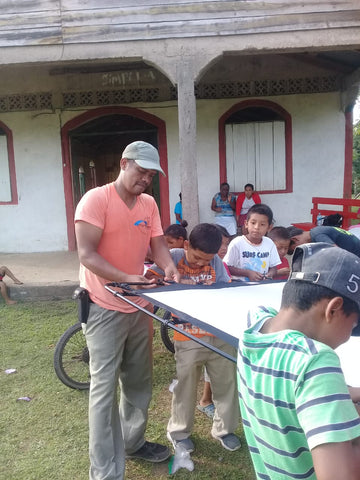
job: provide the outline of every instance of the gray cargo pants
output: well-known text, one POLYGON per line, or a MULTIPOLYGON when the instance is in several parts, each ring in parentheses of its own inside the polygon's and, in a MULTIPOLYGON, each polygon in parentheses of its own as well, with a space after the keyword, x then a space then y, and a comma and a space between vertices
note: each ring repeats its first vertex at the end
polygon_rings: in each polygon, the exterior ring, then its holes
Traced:
POLYGON ((90 356, 90 370, 91 378, 89 400, 89 432, 90 480, 120 480, 124 479, 125 463, 125 453, 133 453, 143 446, 152 388, 152 319, 141 311, 126 313, 110 311, 91 303, 88 321, 84 329, 90 356), (118 406, 117 395, 117 386, 120 385, 120 401, 118 406))

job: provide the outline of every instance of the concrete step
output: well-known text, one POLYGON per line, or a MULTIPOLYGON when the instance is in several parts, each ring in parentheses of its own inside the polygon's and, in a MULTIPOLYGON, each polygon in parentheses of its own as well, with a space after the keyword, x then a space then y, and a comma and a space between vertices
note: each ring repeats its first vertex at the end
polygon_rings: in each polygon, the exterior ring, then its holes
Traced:
POLYGON ((35 301, 58 300, 63 300, 67 299, 70 300, 74 291, 80 283, 72 281, 62 281, 64 282, 48 283, 28 283, 20 285, 11 284, 7 283, 8 293, 11 299, 17 301, 35 301))
POLYGON ((77 252, 63 252, 25 253, 0 253, 0 264, 8 267, 12 272, 23 284, 19 285, 13 283, 12 279, 5 275, 4 280, 7 286, 10 298, 17 301, 46 300, 71 299, 72 293, 79 284, 79 263, 77 252))

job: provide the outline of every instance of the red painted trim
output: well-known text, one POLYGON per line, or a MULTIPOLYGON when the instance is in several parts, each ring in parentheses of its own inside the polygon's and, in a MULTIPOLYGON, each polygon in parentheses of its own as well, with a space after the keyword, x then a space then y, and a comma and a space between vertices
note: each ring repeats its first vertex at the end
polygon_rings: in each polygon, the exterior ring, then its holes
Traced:
POLYGON ((16 178, 15 159, 14 155, 13 138, 12 132, 4 123, 0 121, 0 128, 3 129, 6 134, 7 142, 8 159, 9 171, 10 183, 11 197, 11 201, 7 202, 0 201, 0 205, 17 205, 18 203, 17 183, 16 178))
MULTIPOLYGON (((285 153, 286 157, 285 161, 286 175, 286 187, 284 190, 270 191, 256 191, 261 194, 291 193, 293 190, 293 171, 292 148, 292 122, 291 115, 279 105, 271 101, 265 100, 254 99, 243 101, 234 105, 220 117, 218 126, 219 132, 219 168, 220 184, 224 182, 228 182, 226 168, 226 150, 225 125, 228 118, 234 113, 240 110, 251 107, 263 107, 274 111, 283 117, 285 124, 285 153)), ((245 184, 248 180, 244 180, 245 184)), ((233 192, 237 194, 241 192, 233 192)))
POLYGON ((157 127, 158 131, 158 148, 161 166, 166 174, 166 177, 160 174, 159 180, 160 188, 161 217, 163 226, 170 225, 170 219, 169 190, 167 144, 166 125, 164 121, 153 115, 136 108, 126 107, 101 107, 81 114, 69 121, 62 127, 61 132, 63 171, 64 189, 67 223, 68 245, 69 250, 76 250, 76 244, 74 228, 74 205, 72 188, 71 167, 71 158, 69 138, 69 133, 73 130, 93 119, 114 114, 123 115, 127 115, 139 118, 157 127))
POLYGON ((325 216, 336 213, 340 213, 343 217, 342 228, 348 229, 352 220, 357 220, 357 212, 352 212, 351 208, 356 206, 358 210, 360 206, 360 200, 355 200, 350 197, 346 198, 318 197, 312 197, 313 208, 311 210, 312 215, 312 219, 314 226, 316 223, 317 216, 320 212, 320 214, 325 216), (343 210, 335 209, 329 209, 328 205, 332 205, 341 206, 343 210), (327 207, 323 208, 325 204, 327 207))
POLYGON ((344 163, 344 173, 343 198, 351 198, 352 190, 352 174, 353 152, 353 115, 351 111, 345 113, 345 140, 344 163))
POLYGON ((67 225, 68 247, 69 250, 72 251, 76 250, 76 246, 74 226, 74 204, 72 188, 71 161, 70 146, 68 132, 66 129, 66 124, 61 130, 62 159, 63 167, 63 173, 64 191, 67 225))

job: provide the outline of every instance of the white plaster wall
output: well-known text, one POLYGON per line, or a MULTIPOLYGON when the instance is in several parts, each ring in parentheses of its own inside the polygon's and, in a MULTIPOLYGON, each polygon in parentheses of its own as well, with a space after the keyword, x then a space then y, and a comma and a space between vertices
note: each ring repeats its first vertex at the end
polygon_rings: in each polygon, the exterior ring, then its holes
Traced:
MULTIPOLYGON (((287 226, 294 222, 306 222, 311 220, 312 196, 343 197, 345 128, 345 117, 340 108, 340 99, 337 93, 295 96, 266 97, 265 99, 275 102, 288 111, 292 118, 293 160, 293 193, 285 194, 272 194, 262 195, 262 201, 270 206, 274 212, 275 224, 287 226)), ((199 101, 197 112, 197 141, 199 181, 200 215, 200 221, 214 221, 214 216, 210 208, 212 196, 219 191, 219 181, 218 120, 228 109, 238 102, 234 99, 215 101, 199 101)), ((244 177, 244 185, 249 181, 244 177)), ((228 178, 230 185, 232 178, 228 178)))
MULTIPOLYGON (((60 135, 60 126, 86 110, 78 110, 51 114, 33 113, 15 113, 2 114, 0 118, 13 132, 16 170, 19 205, 0 205, 0 252, 26 252, 59 251, 68 249, 60 135)), ((345 129, 345 118, 340 109, 339 95, 335 93, 301 96, 285 96, 265 98, 276 102, 289 112, 292 117, 293 137, 293 193, 264 195, 261 199, 273 209, 277 225, 288 225, 293 222, 310 221, 311 197, 316 196, 342 197, 345 129)), ((197 103, 197 148, 200 222, 214 222, 214 217, 210 207, 212 197, 219 189, 219 164, 218 119, 240 99, 202 100, 197 103)), ((180 177, 178 130, 178 115, 176 101, 158 105, 131 105, 136 108, 140 108, 166 121, 169 179, 169 197, 171 222, 175 222, 174 209, 181 188, 180 177)))
POLYGON ((67 250, 67 236, 62 168, 59 127, 59 117, 55 114, 28 113, 20 113, 2 114, 1 119, 12 131, 13 135, 18 197, 18 205, 1 205, 0 252, 38 252, 67 250))

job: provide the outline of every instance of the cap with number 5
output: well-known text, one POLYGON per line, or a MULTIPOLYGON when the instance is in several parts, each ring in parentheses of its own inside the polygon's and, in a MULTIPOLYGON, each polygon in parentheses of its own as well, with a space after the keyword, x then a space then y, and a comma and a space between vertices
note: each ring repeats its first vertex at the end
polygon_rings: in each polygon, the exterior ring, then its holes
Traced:
MULTIPOLYGON (((288 280, 299 280, 319 285, 326 287, 334 292, 355 302, 360 310, 360 258, 352 253, 338 247, 325 243, 319 242, 317 243, 310 243, 301 245, 296 248, 293 255, 290 275, 288 280)), ((360 323, 352 332, 352 336, 360 336, 360 323)))

